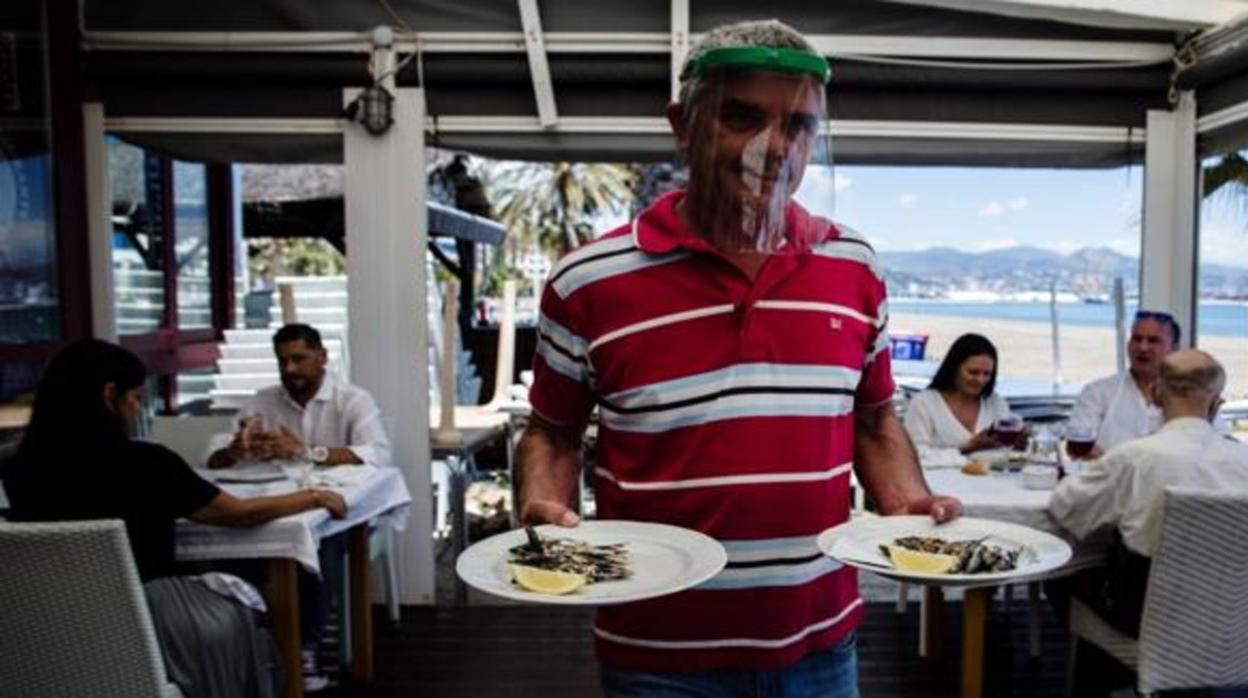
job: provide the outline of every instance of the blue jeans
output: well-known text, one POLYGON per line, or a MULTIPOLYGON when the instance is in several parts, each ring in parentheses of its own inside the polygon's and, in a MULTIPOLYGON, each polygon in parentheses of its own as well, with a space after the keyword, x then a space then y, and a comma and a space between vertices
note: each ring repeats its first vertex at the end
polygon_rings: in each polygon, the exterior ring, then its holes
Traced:
POLYGON ((797 663, 784 668, 770 671, 734 670, 658 673, 631 671, 601 665, 600 678, 604 698, 857 698, 856 634, 851 632, 833 647, 808 655, 797 663))

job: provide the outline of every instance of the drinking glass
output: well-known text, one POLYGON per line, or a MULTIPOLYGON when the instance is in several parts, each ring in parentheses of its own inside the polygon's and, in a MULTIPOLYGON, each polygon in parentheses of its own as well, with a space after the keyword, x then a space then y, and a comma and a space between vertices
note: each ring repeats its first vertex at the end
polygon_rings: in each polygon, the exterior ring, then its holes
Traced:
POLYGON ((1022 417, 1016 414, 1010 413, 997 419, 993 427, 992 436, 1004 446, 1010 448, 1015 448, 1018 444, 1024 429, 1024 421, 1022 417))
POLYGON ((1037 429, 1029 443, 1030 452, 1036 459, 1054 463, 1058 460, 1059 438, 1048 425, 1040 425, 1037 429))
POLYGON ((1096 440, 1096 432, 1089 427, 1068 426, 1065 432, 1067 454, 1073 459, 1083 459, 1088 457, 1094 448, 1096 440))
POLYGON ((286 477, 294 482, 297 488, 303 489, 309 487, 310 481, 310 475, 314 466, 312 462, 308 460, 299 458, 292 458, 290 459, 283 459, 276 461, 278 466, 286 477))

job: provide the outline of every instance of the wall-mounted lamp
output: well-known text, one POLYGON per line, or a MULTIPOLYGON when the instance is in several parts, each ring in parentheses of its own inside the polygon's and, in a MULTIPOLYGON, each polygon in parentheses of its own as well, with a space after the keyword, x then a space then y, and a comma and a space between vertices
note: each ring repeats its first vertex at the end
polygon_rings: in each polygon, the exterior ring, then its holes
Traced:
POLYGON ((346 109, 347 120, 359 122, 371 135, 380 136, 387 132, 394 122, 393 113, 394 96, 381 85, 373 85, 364 89, 356 99, 350 103, 346 109))

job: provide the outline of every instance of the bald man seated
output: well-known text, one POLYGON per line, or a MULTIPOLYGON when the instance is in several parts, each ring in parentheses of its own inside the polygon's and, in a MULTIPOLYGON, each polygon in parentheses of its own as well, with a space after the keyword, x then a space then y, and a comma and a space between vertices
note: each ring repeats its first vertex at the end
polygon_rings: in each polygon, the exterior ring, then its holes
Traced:
POLYGON ((1211 355, 1199 350, 1181 350, 1168 355, 1161 365, 1154 398, 1162 410, 1164 423, 1157 433, 1122 444, 1098 460, 1089 463, 1080 475, 1064 479, 1051 498, 1050 513, 1066 529, 1082 540, 1101 528, 1114 527, 1116 535, 1110 565, 1076 584, 1072 592, 1101 613, 1103 618, 1124 632, 1137 636, 1150 561, 1160 541, 1164 489, 1174 486, 1217 491, 1248 491, 1248 446, 1223 437, 1213 427, 1226 377, 1223 368, 1211 355))

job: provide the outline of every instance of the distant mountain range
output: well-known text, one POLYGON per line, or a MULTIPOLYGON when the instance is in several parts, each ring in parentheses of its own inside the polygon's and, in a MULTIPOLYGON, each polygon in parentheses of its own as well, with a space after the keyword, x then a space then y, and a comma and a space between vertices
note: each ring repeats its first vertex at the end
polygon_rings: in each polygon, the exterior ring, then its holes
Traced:
MULTIPOLYGON (((1005 292, 1047 291, 1054 282, 1058 290, 1089 296, 1103 296, 1111 293, 1114 277, 1122 277, 1127 294, 1136 293, 1138 281, 1138 260, 1105 247, 1087 247, 1066 255, 1031 246, 1017 246, 978 253, 966 252, 947 247, 937 247, 916 251, 883 251, 878 254, 891 293, 895 295, 938 297, 953 291, 978 290, 1005 292)), ((1203 264, 1200 271, 1200 295, 1233 298, 1248 298, 1248 269, 1214 264, 1203 264)))

